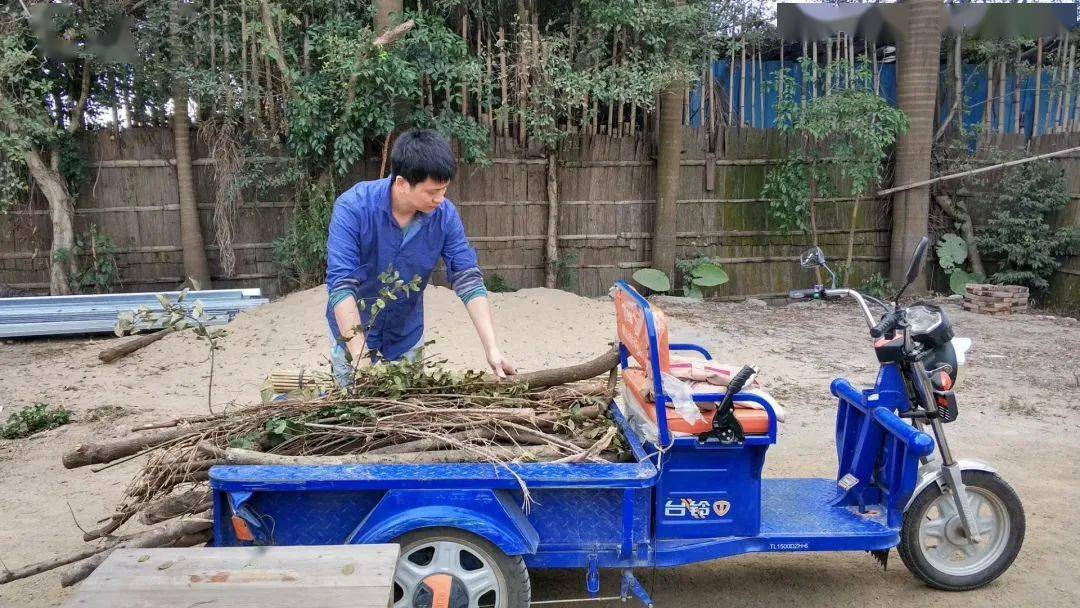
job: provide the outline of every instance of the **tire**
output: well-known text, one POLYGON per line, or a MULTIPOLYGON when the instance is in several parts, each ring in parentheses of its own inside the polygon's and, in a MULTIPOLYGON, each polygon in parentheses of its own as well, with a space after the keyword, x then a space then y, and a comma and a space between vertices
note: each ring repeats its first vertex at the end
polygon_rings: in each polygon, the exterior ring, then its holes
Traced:
MULTIPOLYGON (((490 605, 494 599, 495 608, 528 608, 531 600, 531 582, 522 556, 508 556, 492 543, 478 535, 452 528, 426 528, 408 533, 394 540, 401 548, 394 584, 393 608, 412 608, 423 603, 415 604, 417 582, 436 573, 445 573, 455 577, 455 591, 461 581, 461 590, 468 596, 468 608, 475 608, 479 604, 490 605), (491 582, 492 590, 476 593, 463 583, 472 575, 491 582), (445 556, 447 551, 457 551, 457 558, 448 562, 445 556)), ((462 603, 464 596, 454 594, 449 608, 466 608, 462 603)))
POLYGON ((950 591, 970 590, 984 586, 1002 575, 1011 565, 1020 551, 1025 533, 1025 515, 1020 499, 1010 485, 997 475, 984 471, 962 471, 962 477, 971 503, 975 505, 982 542, 973 548, 964 541, 951 496, 944 494, 937 483, 930 484, 917 495, 905 514, 898 553, 906 566, 914 576, 933 588, 950 591), (926 547, 933 542, 938 542, 934 547, 926 547))

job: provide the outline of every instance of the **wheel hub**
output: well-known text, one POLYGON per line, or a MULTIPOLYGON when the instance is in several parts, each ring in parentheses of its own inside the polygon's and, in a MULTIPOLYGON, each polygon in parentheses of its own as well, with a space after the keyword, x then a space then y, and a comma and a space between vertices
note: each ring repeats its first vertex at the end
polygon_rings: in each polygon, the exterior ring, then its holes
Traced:
POLYGON ((444 573, 431 575, 421 580, 413 593, 412 604, 413 608, 469 608, 469 595, 468 590, 462 581, 452 575, 444 573))

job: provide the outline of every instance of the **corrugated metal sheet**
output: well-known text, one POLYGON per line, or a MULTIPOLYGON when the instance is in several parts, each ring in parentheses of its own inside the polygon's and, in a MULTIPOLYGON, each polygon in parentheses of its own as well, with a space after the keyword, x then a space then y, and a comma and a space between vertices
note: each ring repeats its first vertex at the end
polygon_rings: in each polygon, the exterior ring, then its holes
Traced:
MULTIPOLYGON (((134 313, 144 307, 151 311, 163 311, 157 296, 163 295, 176 304, 181 293, 180 291, 157 293, 124 293, 118 294, 0 298, 0 337, 5 338, 113 332, 119 314, 126 312, 134 313)), ((182 304, 189 312, 198 300, 204 304, 204 325, 222 325, 231 321, 239 312, 267 303, 268 299, 261 297, 261 289, 243 289, 190 291, 182 304)), ((151 326, 147 324, 139 324, 143 329, 151 326)))

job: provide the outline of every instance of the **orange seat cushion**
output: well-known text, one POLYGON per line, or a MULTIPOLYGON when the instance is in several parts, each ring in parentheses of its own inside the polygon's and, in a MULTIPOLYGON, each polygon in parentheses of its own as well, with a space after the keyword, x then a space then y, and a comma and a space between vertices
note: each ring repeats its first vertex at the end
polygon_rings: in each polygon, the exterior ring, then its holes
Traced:
MULTIPOLYGON (((657 419, 655 404, 652 398, 652 384, 644 370, 637 368, 623 369, 623 380, 628 390, 642 406, 646 415, 655 423, 657 419)), ((668 428, 672 433, 698 435, 711 430, 715 410, 701 412, 704 420, 695 423, 691 423, 682 418, 672 407, 666 409, 668 428)), ((747 435, 767 435, 769 430, 769 413, 762 409, 735 407, 735 415, 747 435)))

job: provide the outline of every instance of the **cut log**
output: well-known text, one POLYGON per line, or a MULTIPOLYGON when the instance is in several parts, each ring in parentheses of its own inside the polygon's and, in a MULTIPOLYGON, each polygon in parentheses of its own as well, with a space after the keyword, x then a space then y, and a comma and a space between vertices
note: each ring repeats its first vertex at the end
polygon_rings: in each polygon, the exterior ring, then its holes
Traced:
POLYGON ((90 531, 84 532, 83 541, 88 542, 108 536, 118 529, 134 515, 133 511, 115 514, 109 518, 105 524, 99 528, 90 531))
POLYGON ((619 364, 619 354, 618 347, 612 347, 609 351, 589 361, 576 365, 553 369, 519 374, 501 380, 490 373, 484 377, 490 382, 501 382, 528 386, 533 389, 551 387, 590 379, 608 372, 619 364))
POLYGON ((75 568, 61 574, 61 586, 66 587, 76 584, 88 576, 117 548, 150 548, 170 545, 182 538, 201 538, 192 536, 208 531, 212 526, 211 511, 204 511, 193 518, 173 521, 163 526, 133 536, 111 546, 105 551, 96 554, 80 564, 75 568))
POLYGON ((188 425, 150 434, 143 434, 103 443, 82 444, 64 454, 62 459, 63 467, 70 469, 95 464, 108 463, 119 459, 137 454, 146 449, 196 433, 206 425, 188 425))
POLYGON ((165 337, 174 332, 171 328, 135 337, 126 341, 122 344, 102 350, 97 357, 104 363, 108 363, 128 355, 165 337))
POLYGON ((265 453, 237 448, 228 448, 227 457, 230 464, 247 465, 294 465, 304 466, 374 464, 430 464, 460 462, 475 462, 482 461, 481 455, 486 454, 501 460, 538 460, 565 456, 565 452, 550 446, 538 446, 526 448, 509 448, 498 446, 487 446, 469 450, 462 449, 398 454, 370 454, 327 456, 289 456, 265 453))
POLYGON ((175 495, 169 496, 153 501, 141 510, 139 516, 139 521, 147 526, 170 520, 188 513, 205 511, 211 507, 211 494, 209 490, 200 488, 175 495))
POLYGON ((32 576, 92 557, 103 552, 110 550, 111 545, 105 544, 77 552, 43 561, 21 568, 0 573, 0 585, 32 576))

